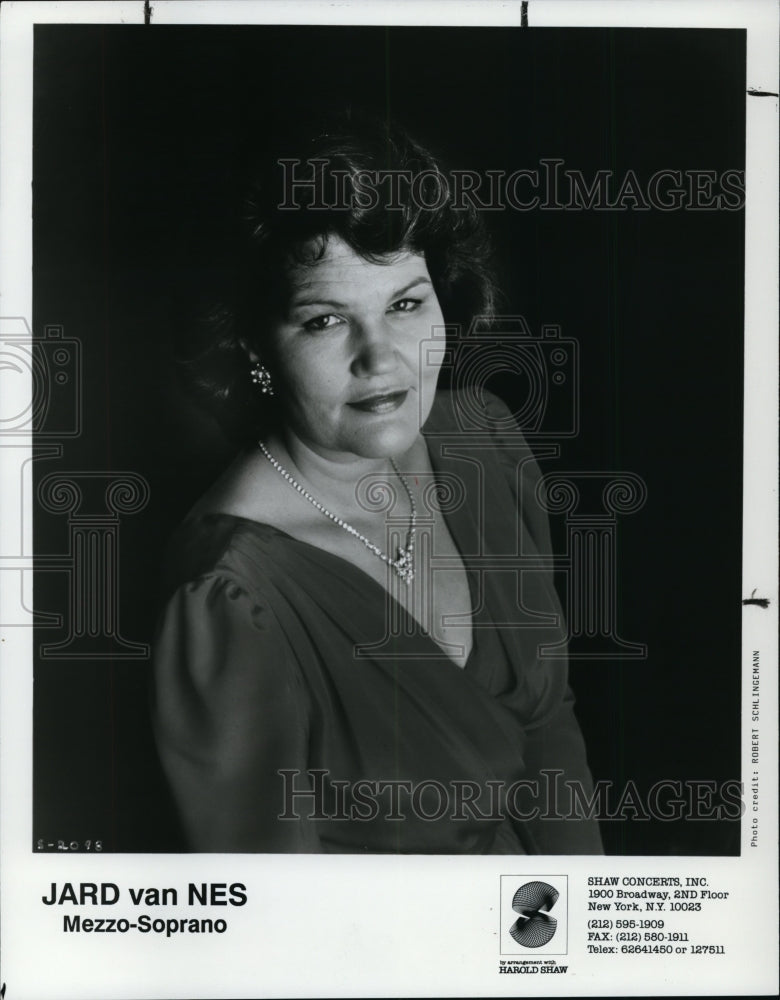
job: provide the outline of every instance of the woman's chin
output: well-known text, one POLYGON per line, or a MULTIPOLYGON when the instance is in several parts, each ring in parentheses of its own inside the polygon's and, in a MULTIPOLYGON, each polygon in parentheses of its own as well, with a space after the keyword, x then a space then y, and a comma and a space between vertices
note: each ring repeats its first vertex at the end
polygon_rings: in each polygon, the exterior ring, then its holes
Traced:
POLYGON ((409 450, 418 438, 420 433, 417 422, 397 422, 393 421, 382 426, 378 421, 375 426, 362 428, 345 441, 346 449, 358 457, 368 459, 385 459, 402 455, 409 450))
POLYGON ((348 438, 351 443, 350 449, 358 456, 368 459, 385 459, 403 455, 419 440, 421 429, 427 419, 431 404, 426 405, 425 412, 420 412, 420 400, 416 393, 409 395, 402 408, 392 414, 360 416, 356 422, 350 421, 348 438))

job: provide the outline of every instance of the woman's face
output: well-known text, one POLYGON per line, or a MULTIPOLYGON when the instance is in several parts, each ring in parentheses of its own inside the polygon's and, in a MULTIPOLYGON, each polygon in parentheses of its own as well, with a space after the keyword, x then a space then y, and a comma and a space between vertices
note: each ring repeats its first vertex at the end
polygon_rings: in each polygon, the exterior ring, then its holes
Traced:
POLYGON ((441 349, 430 350, 421 346, 444 321, 424 257, 407 251, 387 258, 387 263, 366 262, 338 237, 329 238, 323 256, 312 264, 293 266, 290 275, 291 293, 285 315, 272 325, 269 358, 277 396, 285 417, 287 431, 324 457, 343 462, 353 457, 384 458, 401 454, 411 446, 430 412, 440 366, 441 349))

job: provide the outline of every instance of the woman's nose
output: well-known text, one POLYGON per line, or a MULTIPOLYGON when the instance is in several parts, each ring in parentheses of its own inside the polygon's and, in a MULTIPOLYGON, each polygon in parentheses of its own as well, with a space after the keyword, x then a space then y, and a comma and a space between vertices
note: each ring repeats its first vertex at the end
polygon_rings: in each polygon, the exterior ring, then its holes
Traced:
POLYGON ((352 366, 352 373, 357 377, 368 377, 389 374, 395 371, 397 364, 397 354, 391 335, 380 323, 375 326, 364 327, 360 330, 352 366))

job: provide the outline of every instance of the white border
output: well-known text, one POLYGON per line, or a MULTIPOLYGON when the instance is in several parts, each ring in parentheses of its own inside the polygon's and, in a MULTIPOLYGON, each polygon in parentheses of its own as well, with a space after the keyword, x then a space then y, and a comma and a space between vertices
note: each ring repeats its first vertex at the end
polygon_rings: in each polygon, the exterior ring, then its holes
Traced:
MULTIPOLYGON (((220 996, 512 995, 540 988, 518 976, 496 976, 495 919, 500 873, 519 869, 518 859, 486 858, 105 855, 97 866, 93 857, 31 854, 31 634, 17 627, 3 633, 0 707, 2 818, 2 980, 8 984, 7 999, 220 996), (123 885, 186 885, 190 879, 247 883, 251 905, 230 912, 230 935, 211 939, 62 938, 60 913, 45 911, 39 897, 51 881, 82 880, 111 880, 123 885)), ((747 167, 746 334, 744 588, 772 600, 769 613, 750 606, 744 610, 743 669, 749 671, 751 649, 762 649, 762 705, 774 706, 777 698, 776 474, 777 350, 777 98, 747 98, 747 167)), ((774 827, 751 852, 748 822, 743 823, 743 858, 567 859, 570 886, 585 873, 702 874, 731 888, 728 908, 713 916, 713 941, 724 940, 723 925, 730 924, 729 958, 675 965, 657 960, 605 961, 580 955, 567 975, 546 978, 542 992, 552 995, 761 994, 777 991, 777 816, 766 803, 778 771, 766 748, 776 746, 776 718, 762 727, 763 825, 774 827)), ((5 3, 0 14, 0 315, 31 317, 31 196, 32 24, 36 22, 143 23, 144 9, 139 3, 5 3)), ((777 7, 773 0, 743 2, 530 0, 528 10, 531 26, 747 27, 749 87, 772 92, 777 87, 777 7)), ((520 25, 520 2, 401 2, 349 3, 228 0, 189 3, 158 0, 153 5, 153 23, 263 23, 520 25)), ((0 552, 23 552, 12 523, 0 528, 0 552)), ((570 904, 569 943, 583 938, 582 915, 570 904)), ((545 872, 549 857, 521 859, 524 873, 545 872)), ((19 485, 0 479, 0 500, 6 509, 19 485)), ((745 711, 742 752, 748 755, 750 719, 745 711)), ((11 596, 0 589, 0 612, 11 596)))

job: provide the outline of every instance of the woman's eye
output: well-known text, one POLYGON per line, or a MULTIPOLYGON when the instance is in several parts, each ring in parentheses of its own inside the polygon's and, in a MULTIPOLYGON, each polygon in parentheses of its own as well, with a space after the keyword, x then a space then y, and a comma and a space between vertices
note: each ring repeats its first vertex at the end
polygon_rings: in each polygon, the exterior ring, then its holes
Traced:
POLYGON ((422 303, 422 299, 404 298, 392 304, 389 311, 404 312, 411 312, 417 309, 422 303))
POLYGON ((304 329, 311 332, 315 332, 325 330, 339 324, 341 321, 339 317, 333 314, 326 314, 321 316, 315 317, 303 323, 304 329))

